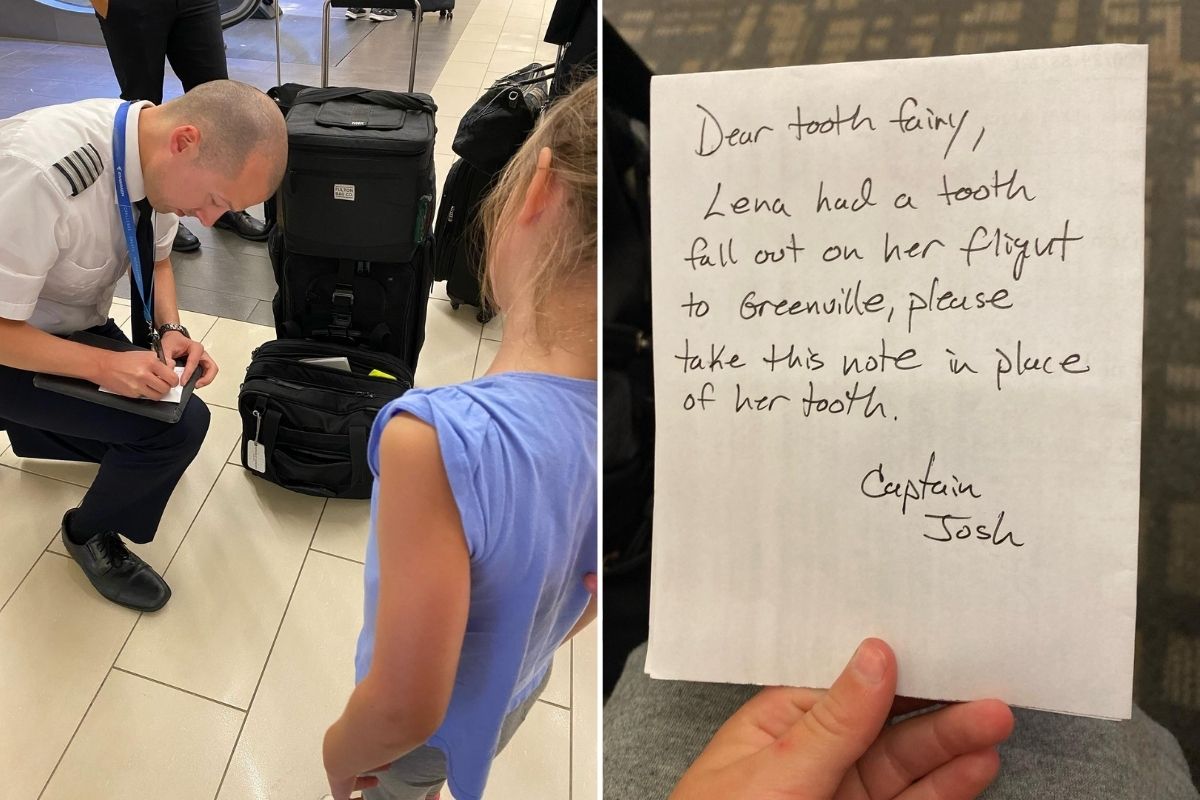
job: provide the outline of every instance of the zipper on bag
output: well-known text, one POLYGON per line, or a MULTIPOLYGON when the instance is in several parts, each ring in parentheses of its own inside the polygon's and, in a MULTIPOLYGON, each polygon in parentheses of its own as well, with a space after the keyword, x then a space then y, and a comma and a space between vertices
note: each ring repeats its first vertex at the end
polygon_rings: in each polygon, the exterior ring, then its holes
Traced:
POLYGON ((370 392, 337 388, 339 387, 322 386, 314 384, 310 385, 306 385, 271 376, 265 376, 254 379, 263 380, 278 385, 298 391, 309 391, 316 389, 327 392, 334 392, 340 394, 374 399, 376 395, 370 392))

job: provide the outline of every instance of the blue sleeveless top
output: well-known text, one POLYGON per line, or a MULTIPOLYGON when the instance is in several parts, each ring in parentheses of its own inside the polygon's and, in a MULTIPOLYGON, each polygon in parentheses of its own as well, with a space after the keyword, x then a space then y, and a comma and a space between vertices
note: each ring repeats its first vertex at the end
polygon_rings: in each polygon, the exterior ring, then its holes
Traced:
MULTIPOLYGON (((393 416, 405 411, 435 428, 445 469, 461 518, 470 560, 470 605, 463 647, 446 718, 428 744, 446 753, 450 789, 457 800, 481 798, 504 717, 534 691, 549 669, 554 653, 589 603, 583 575, 597 570, 596 446, 597 382, 540 373, 513 372, 487 376, 463 384, 412 390, 383 408, 373 425, 368 448, 369 465, 378 479, 380 433, 393 416)), ((357 680, 362 681, 369 669, 374 649, 379 570, 376 525, 380 484, 376 479, 372 499, 372 526, 366 552, 364 625, 359 638, 356 662, 357 680)))

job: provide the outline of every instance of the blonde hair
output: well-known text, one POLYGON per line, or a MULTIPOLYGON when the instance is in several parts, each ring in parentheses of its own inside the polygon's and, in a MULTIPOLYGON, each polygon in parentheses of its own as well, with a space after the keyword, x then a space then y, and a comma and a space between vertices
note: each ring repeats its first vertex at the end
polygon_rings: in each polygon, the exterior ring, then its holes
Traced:
POLYGON ((564 289, 580 289, 588 299, 571 317, 579 330, 594 338, 596 319, 595 291, 597 263, 597 82, 594 76, 551 105, 496 182, 480 208, 484 239, 483 295, 487 303, 496 306, 491 277, 498 239, 514 222, 524 202, 525 191, 536 174, 539 154, 544 147, 552 150, 550 176, 564 191, 562 218, 555 231, 547 237, 538 260, 527 272, 527 285, 521 286, 522 296, 528 298, 537 336, 545 344, 567 331, 551 328, 547 308, 549 299, 564 294, 564 289))

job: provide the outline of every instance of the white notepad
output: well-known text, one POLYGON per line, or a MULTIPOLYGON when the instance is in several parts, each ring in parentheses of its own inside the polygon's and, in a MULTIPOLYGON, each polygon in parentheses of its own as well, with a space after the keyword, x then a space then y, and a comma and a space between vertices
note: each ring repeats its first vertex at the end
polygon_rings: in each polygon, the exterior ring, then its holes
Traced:
MULTIPOLYGON (((182 398, 183 385, 181 383, 173 387, 161 398, 154 398, 157 402, 172 403, 178 404, 182 398)), ((177 380, 181 382, 183 373, 185 368, 177 365, 174 369, 177 380)), ((102 387, 101 386, 100 391, 109 394, 118 394, 102 387)))
POLYGON ((1111 718, 1129 718, 1132 686, 1139 490, 1147 47, 1107 45, 1009 53, 657 77, 652 82, 652 219, 656 441, 653 571, 648 672, 658 678, 828 687, 863 637, 883 637, 898 653, 900 694, 941 699, 996 697, 1016 705, 1111 718))

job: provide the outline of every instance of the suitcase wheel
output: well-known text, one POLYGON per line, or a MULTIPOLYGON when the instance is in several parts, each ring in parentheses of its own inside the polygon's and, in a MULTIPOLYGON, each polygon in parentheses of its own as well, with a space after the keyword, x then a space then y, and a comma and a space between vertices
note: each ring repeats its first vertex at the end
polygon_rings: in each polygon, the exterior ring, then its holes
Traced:
POLYGON ((460 308, 462 302, 452 299, 450 302, 451 308, 456 311, 460 308))
POLYGON ((484 309, 480 309, 476 316, 478 322, 485 325, 492 319, 494 315, 491 311, 484 309))
POLYGON ((443 10, 439 12, 439 16, 444 19, 449 19, 453 17, 453 10, 443 10))

